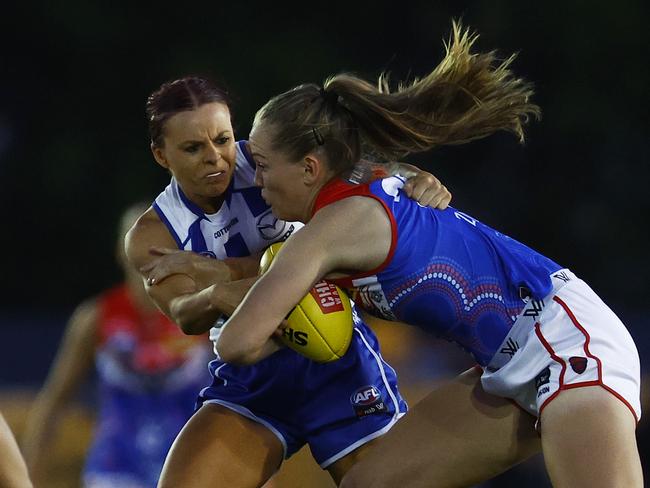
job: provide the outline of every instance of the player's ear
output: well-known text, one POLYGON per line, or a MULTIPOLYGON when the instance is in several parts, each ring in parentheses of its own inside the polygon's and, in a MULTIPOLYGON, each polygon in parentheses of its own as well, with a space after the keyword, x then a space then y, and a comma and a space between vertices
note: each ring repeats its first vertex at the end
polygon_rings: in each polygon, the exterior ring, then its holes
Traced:
POLYGON ((150 148, 156 162, 164 168, 168 169, 169 167, 168 163, 163 150, 152 142, 150 148))
POLYGON ((303 180, 306 184, 310 185, 318 181, 324 170, 325 169, 323 165, 322 160, 313 154, 308 154, 303 161, 303 180))

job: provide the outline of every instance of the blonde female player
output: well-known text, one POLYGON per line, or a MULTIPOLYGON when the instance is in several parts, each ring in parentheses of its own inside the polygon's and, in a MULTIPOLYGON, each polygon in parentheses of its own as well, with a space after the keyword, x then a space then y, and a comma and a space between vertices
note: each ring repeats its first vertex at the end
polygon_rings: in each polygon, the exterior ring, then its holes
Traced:
MULTIPOLYGON (((336 363, 317 364, 286 348, 253 366, 239 366, 216 359, 209 366, 214 382, 200 392, 197 411, 181 431, 166 460, 159 483, 160 487, 258 487, 266 482, 286 458, 308 443, 315 459, 337 482, 372 440, 387 432, 407 408, 397 389, 395 372, 381 357, 376 337, 361 320, 346 355, 336 363), (350 400, 356 392, 373 388, 377 403, 383 406, 365 414, 350 400)), ((284 239, 301 225, 276 219, 254 184, 254 164, 245 141, 235 141, 226 94, 206 79, 189 77, 164 84, 148 98, 147 110, 154 159, 173 174, 171 182, 129 232, 126 239, 126 252, 134 267, 144 272, 163 257, 151 247, 192 251, 170 255, 172 259, 187 259, 193 270, 177 274, 148 287, 149 296, 188 334, 204 333, 217 322, 222 312, 231 312, 238 301, 210 302, 208 292, 233 277, 256 276, 261 252, 273 242, 284 239)), ((449 200, 448 191, 425 173, 414 182, 413 192, 444 207, 449 200)), ((215 341, 220 331, 215 327, 210 334, 215 341)))
POLYGON ((253 358, 281 321, 314 283, 326 275, 352 291, 359 305, 385 318, 411 323, 456 342, 471 353, 484 371, 471 405, 455 404, 436 391, 417 406, 348 473, 341 487, 438 486, 465 486, 474 483, 513 454, 504 445, 517 452, 534 431, 518 432, 507 426, 500 432, 485 427, 494 413, 490 403, 507 398, 540 420, 541 446, 552 483, 564 487, 640 487, 644 484, 634 430, 640 417, 638 352, 623 323, 583 281, 562 266, 454 208, 439 211, 420 207, 401 192, 402 179, 393 177, 363 185, 353 185, 340 178, 360 156, 363 146, 390 157, 443 144, 460 144, 504 129, 523 137, 522 124, 539 109, 528 101, 531 87, 511 74, 508 61, 496 62, 494 55, 469 52, 474 38, 456 24, 445 59, 430 74, 392 94, 348 74, 331 77, 322 88, 305 84, 273 98, 257 114, 249 140, 263 196, 278 217, 308 223, 300 232, 288 240, 265 275, 256 283, 224 328, 216 349, 225 361, 253 358))

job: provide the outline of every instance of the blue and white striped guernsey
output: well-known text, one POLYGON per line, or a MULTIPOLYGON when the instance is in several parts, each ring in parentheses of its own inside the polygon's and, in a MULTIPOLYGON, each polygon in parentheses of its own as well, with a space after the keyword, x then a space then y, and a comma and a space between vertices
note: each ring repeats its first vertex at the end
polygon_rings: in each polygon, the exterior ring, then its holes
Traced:
MULTIPOLYGON (((153 207, 175 240, 179 249, 192 251, 218 259, 247 256, 263 250, 274 242, 282 241, 304 224, 296 222, 286 222, 275 217, 261 195, 261 190, 254 185, 255 164, 246 147, 246 141, 239 141, 236 145, 236 165, 231 182, 225 193, 225 200, 219 211, 213 214, 206 214, 195 204, 188 199, 174 178, 155 200, 153 207)), ((211 331, 211 337, 218 335, 211 331)))
POLYGON ((155 200, 153 207, 174 238, 179 249, 192 251, 220 259, 246 256, 264 249, 272 243, 284 239, 303 224, 297 223, 289 223, 275 218, 270 208, 262 198, 260 189, 254 185, 255 164, 248 152, 244 141, 239 141, 237 145, 236 166, 231 183, 226 191, 225 200, 219 211, 213 214, 206 214, 195 204, 187 198, 174 178, 161 194, 155 200))

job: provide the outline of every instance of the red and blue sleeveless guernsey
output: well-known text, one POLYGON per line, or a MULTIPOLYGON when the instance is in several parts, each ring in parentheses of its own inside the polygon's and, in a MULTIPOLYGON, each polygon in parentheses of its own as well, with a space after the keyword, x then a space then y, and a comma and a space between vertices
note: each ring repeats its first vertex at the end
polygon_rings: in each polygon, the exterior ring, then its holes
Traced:
POLYGON ((210 353, 209 342, 206 336, 186 336, 168 319, 156 309, 144 314, 136 307, 126 285, 119 285, 101 294, 98 299, 96 367, 99 393, 97 419, 92 444, 86 458, 84 477, 87 486, 155 486, 167 453, 177 434, 193 412, 196 395, 209 378, 205 365, 210 353))
POLYGON ((372 314, 382 318, 411 324, 456 343, 472 354, 479 364, 487 365, 504 339, 528 297, 543 298, 551 291, 550 274, 562 268, 558 264, 517 241, 483 224, 474 218, 452 207, 442 210, 421 206, 401 191, 404 180, 398 176, 358 185, 337 178, 326 185, 318 195, 313 210, 314 214, 326 205, 351 196, 366 196, 381 202, 390 219, 392 230, 392 245, 386 260, 377 269, 332 281, 349 290, 357 303, 372 314))

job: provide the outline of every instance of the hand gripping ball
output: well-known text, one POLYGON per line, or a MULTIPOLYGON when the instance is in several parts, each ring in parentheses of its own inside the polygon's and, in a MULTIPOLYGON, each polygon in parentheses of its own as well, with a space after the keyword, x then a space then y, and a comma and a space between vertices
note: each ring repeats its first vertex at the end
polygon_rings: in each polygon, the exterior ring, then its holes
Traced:
MULTIPOLYGON (((345 292, 335 285, 324 280, 315 285, 312 289, 294 308, 287 316, 287 325, 281 338, 282 342, 290 348, 316 362, 330 362, 341 358, 347 350, 351 341, 353 329, 352 311, 350 301, 345 292)), ((260 261, 259 274, 264 274, 281 247, 282 243, 278 241, 267 248, 260 261)))

